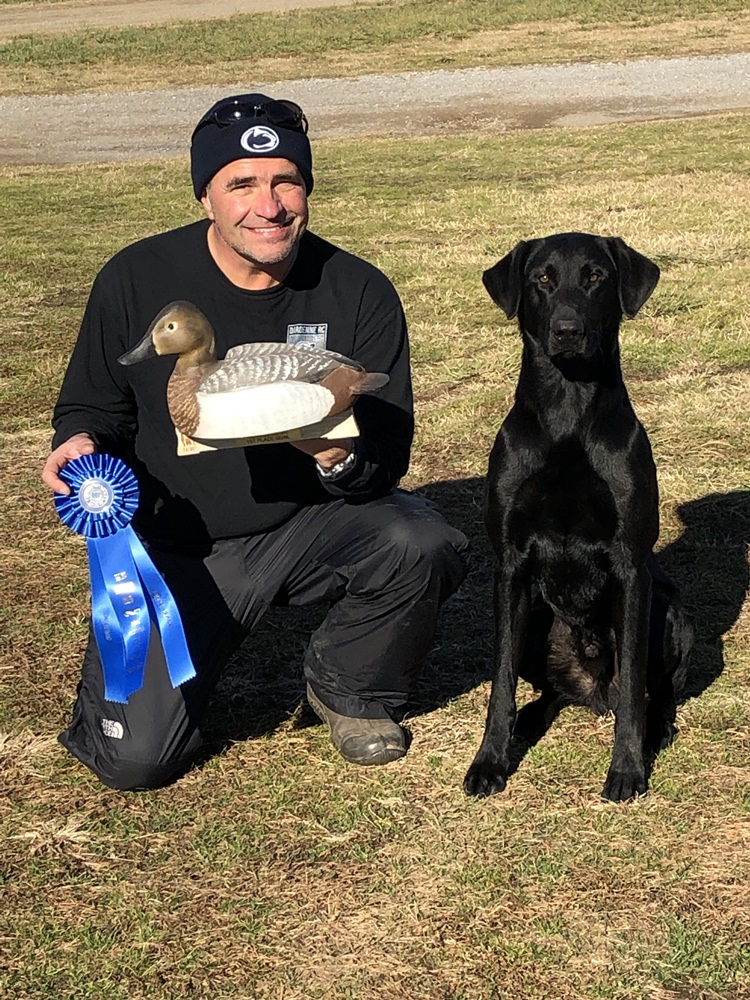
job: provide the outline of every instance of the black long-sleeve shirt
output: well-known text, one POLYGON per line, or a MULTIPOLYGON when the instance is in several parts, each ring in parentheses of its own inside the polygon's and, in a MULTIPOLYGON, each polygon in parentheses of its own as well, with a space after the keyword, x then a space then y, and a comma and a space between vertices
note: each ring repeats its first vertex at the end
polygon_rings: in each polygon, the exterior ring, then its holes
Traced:
POLYGON ((303 235, 294 265, 284 283, 265 291, 248 291, 235 286, 216 265, 207 246, 207 220, 134 243, 112 257, 95 280, 54 413, 54 448, 78 432, 88 432, 99 450, 118 455, 130 464, 139 479, 141 497, 134 525, 146 538, 187 544, 264 532, 286 521, 299 508, 339 496, 356 503, 390 491, 406 471, 414 429, 407 331, 401 303, 390 281, 377 268, 310 233, 303 235), (354 466, 334 481, 321 481, 313 459, 289 444, 263 445, 177 456, 177 437, 166 403, 167 382, 175 364, 174 356, 157 357, 125 368, 115 360, 141 339, 159 310, 174 300, 191 300, 207 317, 215 330, 217 358, 223 358, 230 347, 249 342, 280 342, 313 336, 316 343, 355 359, 369 371, 389 373, 390 381, 377 395, 359 397, 354 408, 360 430, 354 466))

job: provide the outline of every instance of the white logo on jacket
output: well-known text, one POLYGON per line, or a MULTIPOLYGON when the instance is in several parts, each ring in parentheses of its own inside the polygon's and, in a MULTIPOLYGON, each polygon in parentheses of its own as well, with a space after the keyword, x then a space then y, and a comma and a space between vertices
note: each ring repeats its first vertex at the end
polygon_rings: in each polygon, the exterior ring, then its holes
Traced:
POLYGON ((288 325, 286 341, 290 344, 306 344, 325 349, 327 346, 327 339, 328 323, 298 323, 288 325))

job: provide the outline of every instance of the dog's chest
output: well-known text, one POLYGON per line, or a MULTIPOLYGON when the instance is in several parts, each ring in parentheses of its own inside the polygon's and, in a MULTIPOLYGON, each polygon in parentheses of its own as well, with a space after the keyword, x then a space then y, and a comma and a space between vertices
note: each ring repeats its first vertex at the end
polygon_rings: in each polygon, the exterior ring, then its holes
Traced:
POLYGON ((541 545, 550 555, 557 550, 564 549, 568 559, 572 555, 570 548, 581 542, 585 548, 610 545, 618 528, 617 512, 611 489, 606 481, 592 466, 583 448, 575 442, 566 442, 551 448, 542 465, 520 482, 508 525, 510 541, 522 550, 527 550, 530 543, 541 545))
POLYGON ((605 594, 611 571, 610 558, 611 546, 618 527, 617 511, 609 484, 594 470, 581 446, 564 445, 552 450, 541 467, 522 480, 508 522, 509 543, 525 554, 530 572, 545 599, 560 617, 572 624, 585 622, 605 594))

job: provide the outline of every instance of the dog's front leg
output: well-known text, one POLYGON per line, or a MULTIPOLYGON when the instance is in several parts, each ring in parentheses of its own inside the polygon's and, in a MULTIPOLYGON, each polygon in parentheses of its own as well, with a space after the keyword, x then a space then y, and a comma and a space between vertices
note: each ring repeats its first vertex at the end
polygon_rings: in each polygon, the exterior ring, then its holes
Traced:
POLYGON ((623 801, 646 792, 644 750, 646 711, 646 682, 651 594, 651 578, 646 567, 621 575, 619 582, 619 594, 616 600, 615 628, 620 680, 620 690, 615 719, 615 738, 612 760, 602 794, 606 798, 615 801, 623 801))
POLYGON ((484 735, 478 752, 464 779, 464 788, 467 794, 482 798, 505 789, 510 766, 509 748, 516 717, 516 690, 519 666, 527 631, 530 599, 528 586, 521 583, 518 572, 501 567, 496 571, 494 585, 495 652, 495 668, 484 735))

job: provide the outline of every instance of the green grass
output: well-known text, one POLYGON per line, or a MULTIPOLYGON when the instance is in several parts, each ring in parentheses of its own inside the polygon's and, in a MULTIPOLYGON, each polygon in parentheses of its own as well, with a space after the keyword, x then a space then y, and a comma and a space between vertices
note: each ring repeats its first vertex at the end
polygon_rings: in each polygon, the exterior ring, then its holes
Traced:
POLYGON ((471 578, 446 608, 411 721, 414 743, 406 760, 382 769, 347 768, 302 705, 301 651, 321 612, 272 613, 234 659, 211 706, 209 735, 218 753, 179 782, 159 792, 123 796, 102 787, 54 742, 72 702, 86 626, 87 582, 83 545, 60 526, 37 474, 48 446, 48 418, 91 280, 102 263, 122 244, 197 216, 185 162, 0 169, 4 265, 0 282, 2 598, 4 613, 0 732, 0 885, 0 996, 36 1000, 163 997, 214 1000, 516 1000, 740 1000, 750 997, 749 799, 746 773, 750 719, 750 619, 747 612, 750 451, 745 427, 750 403, 750 264, 744 243, 750 209, 750 117, 739 115, 678 122, 411 140, 395 160, 389 141, 318 142, 312 229, 382 266, 402 292, 412 332, 419 433, 408 485, 423 488, 477 543, 471 578), (466 799, 460 784, 482 732, 488 687, 490 565, 478 512, 487 452, 513 393, 520 340, 481 288, 481 272, 520 239, 569 228, 620 235, 663 267, 661 283, 640 316, 622 327, 623 364, 634 402, 651 435, 662 487, 663 559, 680 584, 698 632, 700 674, 678 717, 680 737, 656 762, 647 798, 615 807, 599 798, 612 747, 613 722, 569 709, 521 762, 504 795, 482 802, 466 799))
POLYGON ((86 30, 59 36, 41 34, 10 39, 0 44, 0 93, 53 92, 195 84, 229 84, 241 79, 271 80, 314 76, 484 65, 519 65, 523 63, 737 51, 747 45, 750 27, 745 0, 729 0, 709 6, 694 0, 641 0, 631 3, 607 3, 602 0, 510 0, 501 4, 488 0, 394 0, 384 3, 362 3, 350 7, 241 15, 230 18, 133 28, 86 30))

